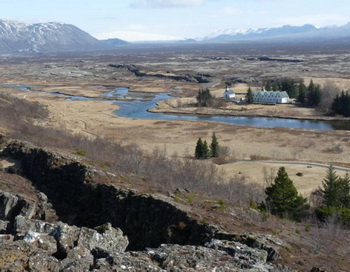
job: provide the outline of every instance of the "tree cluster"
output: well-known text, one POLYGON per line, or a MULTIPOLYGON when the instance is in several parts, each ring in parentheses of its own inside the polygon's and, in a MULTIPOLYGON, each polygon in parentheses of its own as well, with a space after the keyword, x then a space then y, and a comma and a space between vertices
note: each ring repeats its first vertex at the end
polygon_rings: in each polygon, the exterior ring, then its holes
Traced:
POLYGON ((287 92, 290 98, 297 98, 298 92, 298 91, 295 80, 294 79, 286 78, 281 79, 283 80, 271 81, 267 81, 264 85, 264 89, 267 91, 278 91, 278 90, 287 92))
POLYGON ((267 81, 264 86, 266 91, 276 91, 278 90, 287 92, 290 98, 296 98, 298 102, 304 105, 312 107, 317 107, 320 103, 322 98, 321 89, 319 85, 313 83, 312 79, 307 87, 302 80, 298 83, 293 79, 287 78, 283 78, 285 79, 274 81, 267 81))
POLYGON ((212 135, 212 140, 210 145, 209 147, 205 139, 204 141, 200 138, 198 139, 196 144, 195 151, 195 157, 198 159, 207 159, 213 157, 219 157, 219 152, 220 148, 219 143, 215 134, 215 131, 212 135))
POLYGON ((336 95, 336 96, 333 101, 331 108, 331 111, 335 114, 339 114, 349 118, 350 114, 350 96, 348 92, 346 92, 342 91, 340 95, 336 95))
POLYGON ((323 198, 322 205, 316 209, 316 214, 319 219, 324 220, 331 216, 337 216, 339 221, 345 225, 349 227, 350 225, 350 178, 348 174, 343 177, 339 177, 336 173, 333 166, 329 166, 326 177, 323 181, 323 188, 319 189, 323 198))
POLYGON ((213 97, 209 89, 208 88, 204 88, 199 90, 196 97, 197 101, 197 105, 200 107, 207 107, 211 105, 212 105, 213 99, 213 97))
POLYGON ((310 82, 308 86, 306 88, 306 85, 302 82, 304 81, 300 81, 298 88, 298 92, 297 101, 304 105, 312 107, 316 107, 320 104, 322 96, 321 91, 321 86, 317 84, 315 85, 311 79, 310 82))

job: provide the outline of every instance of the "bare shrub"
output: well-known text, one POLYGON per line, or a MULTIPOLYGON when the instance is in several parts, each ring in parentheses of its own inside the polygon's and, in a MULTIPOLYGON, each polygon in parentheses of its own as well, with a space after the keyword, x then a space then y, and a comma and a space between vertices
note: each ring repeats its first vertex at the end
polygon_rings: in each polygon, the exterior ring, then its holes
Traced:
POLYGON ((323 251, 327 254, 332 254, 333 256, 337 255, 344 256, 350 254, 350 238, 348 234, 349 232, 342 225, 338 223, 339 221, 336 215, 332 215, 334 216, 329 217, 325 222, 321 224, 315 219, 314 227, 311 234, 313 241, 313 250, 316 255, 322 251, 323 251))
POLYGON ((274 181, 274 180, 276 176, 276 171, 272 168, 263 167, 262 173, 263 171, 263 176, 264 186, 265 188, 271 186, 274 181))
POLYGON ((309 199, 309 203, 311 207, 320 207, 324 202, 323 194, 320 189, 316 189, 315 191, 311 192, 309 199))
POLYGON ((326 82, 322 89, 322 93, 321 100, 318 106, 318 109, 325 112, 329 112, 330 111, 333 100, 336 96, 336 95, 341 93, 341 91, 334 83, 330 82, 326 82))
POLYGON ((220 156, 213 158, 213 162, 216 164, 220 165, 233 162, 237 160, 236 159, 234 152, 232 152, 228 146, 220 146, 218 155, 220 156))
POLYGON ((211 189, 215 195, 219 196, 232 204, 248 206, 251 201, 255 203, 261 203, 265 198, 264 188, 260 185, 255 183, 247 183, 245 177, 237 175, 231 179, 228 183, 215 184, 211 189))
POLYGON ((176 102, 176 106, 177 108, 181 108, 182 107, 182 103, 181 99, 177 99, 176 102))
MULTIPOLYGON (((123 146, 104 138, 98 137, 92 139, 78 134, 74 134, 63 128, 42 127, 33 123, 39 119, 47 117, 48 113, 40 104, 5 96, 0 96, 0 115, 1 121, 6 120, 6 125, 12 130, 9 136, 20 140, 30 141, 40 147, 49 147, 69 149, 74 150, 74 155, 78 149, 80 154, 84 154, 84 158, 91 160, 118 173, 125 175, 137 175, 141 180, 145 181, 152 186, 157 186, 165 190, 173 190, 177 188, 187 189, 190 191, 213 196, 228 202, 244 205, 248 205, 250 201, 260 202, 263 199, 261 187, 258 185, 246 184, 244 177, 234 177, 227 183, 224 182, 224 173, 217 168, 213 163, 209 162, 205 163, 189 158, 180 158, 176 156, 167 157, 166 152, 166 147, 162 150, 158 148, 154 149, 152 153, 145 153, 135 144, 123 146), (12 106, 15 110, 16 114, 10 115, 12 106), (25 120, 21 117, 26 115, 28 110, 30 113, 25 120)), ((231 151, 226 147, 222 147, 221 151, 221 155, 225 157, 230 157, 231 151)))
POLYGON ((251 156, 250 154, 250 159, 253 161, 263 160, 267 160, 271 159, 269 157, 253 154, 251 156))
POLYGON ((331 147, 324 149, 323 152, 328 153, 339 154, 343 152, 343 148, 340 143, 337 144, 333 143, 331 147))

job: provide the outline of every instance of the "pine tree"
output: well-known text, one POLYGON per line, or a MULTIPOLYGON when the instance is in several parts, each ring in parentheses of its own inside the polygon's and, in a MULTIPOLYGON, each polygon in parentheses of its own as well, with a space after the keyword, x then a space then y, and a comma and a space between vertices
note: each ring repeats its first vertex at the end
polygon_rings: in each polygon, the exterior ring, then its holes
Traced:
POLYGON ((279 90, 279 86, 277 82, 274 81, 272 84, 272 91, 278 91, 279 90))
POLYGON ((298 95, 297 88, 296 88, 294 80, 288 78, 284 78, 282 81, 281 86, 281 91, 286 91, 288 94, 290 98, 296 98, 298 95))
POLYGON ((215 134, 215 132, 213 132, 212 137, 212 141, 210 145, 210 152, 212 157, 219 157, 219 144, 217 138, 215 134))
POLYGON ((292 181, 289 177, 284 167, 278 169, 278 173, 274 181, 270 186, 265 189, 265 192, 267 196, 266 201, 267 204, 270 208, 271 213, 280 217, 285 217, 296 220, 299 220, 306 215, 306 210, 308 209, 308 205, 306 203, 307 200, 300 195, 299 195, 292 181))
POLYGON ((305 104, 306 101, 307 89, 304 83, 302 81, 299 83, 298 90, 298 94, 297 101, 301 103, 301 104, 305 104))
POLYGON ((246 97, 247 103, 251 104, 251 103, 255 102, 253 100, 253 96, 252 91, 250 87, 250 85, 247 91, 246 97))
POLYGON ((315 88, 315 84, 314 86, 313 80, 310 80, 310 81, 307 91, 307 105, 309 106, 313 106, 314 104, 313 99, 313 95, 315 88))
POLYGON ((322 187, 321 191, 323 194, 324 200, 324 204, 327 206, 331 206, 338 207, 339 205, 338 197, 339 191, 339 177, 337 176, 333 166, 331 165, 330 165, 327 171, 326 178, 322 181, 323 189, 322 187))
POLYGON ((200 159, 204 158, 204 154, 203 149, 204 151, 204 146, 203 142, 201 138, 199 138, 196 144, 195 151, 195 155, 196 159, 200 159))
POLYGON ((326 177, 323 181, 323 187, 321 190, 324 200, 324 204, 318 207, 315 211, 316 215, 320 220, 324 221, 328 218, 336 215, 337 222, 345 226, 350 227, 350 178, 347 173, 343 178, 337 176, 333 166, 329 166, 326 177))
POLYGON ((264 87, 266 91, 272 91, 272 87, 270 81, 267 81, 264 87))
POLYGON ((339 192, 340 192, 339 196, 339 200, 341 204, 342 207, 350 209, 350 177, 348 173, 346 173, 344 177, 345 178, 339 178, 339 188, 340 186, 339 192))
POLYGON ((200 89, 198 92, 196 97, 198 104, 199 107, 207 107, 211 105, 212 103, 213 98, 211 94, 209 89, 207 88, 203 89, 200 89))
MULTIPOLYGON (((331 108, 332 113, 337 114, 342 114, 340 108, 341 110, 341 97, 337 94, 335 98, 334 97, 333 102, 331 108)), ((344 92, 343 90, 342 92, 344 92)))
POLYGON ((321 90, 319 85, 315 85, 311 79, 307 90, 307 105, 313 107, 314 107, 318 106, 321 101, 321 97, 322 95, 321 90))
POLYGON ((210 153, 207 142, 208 141, 204 140, 203 147, 203 159, 207 159, 210 158, 210 153))
POLYGON ((313 101, 314 105, 312 105, 316 107, 320 104, 321 100, 321 95, 322 97, 320 86, 318 85, 316 85, 313 93, 313 101))
POLYGON ((346 208, 350 208, 350 178, 348 174, 345 175, 344 178, 338 177, 332 165, 328 168, 326 178, 322 181, 323 188, 320 190, 323 194, 324 200, 324 204, 329 207, 346 208))

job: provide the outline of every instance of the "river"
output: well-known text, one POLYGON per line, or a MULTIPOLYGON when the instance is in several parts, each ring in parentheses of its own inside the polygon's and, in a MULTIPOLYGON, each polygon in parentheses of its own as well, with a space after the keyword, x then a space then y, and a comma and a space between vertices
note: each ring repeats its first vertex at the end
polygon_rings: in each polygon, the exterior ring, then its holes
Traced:
MULTIPOLYGON (((154 93, 132 92, 131 93, 127 87, 116 87, 104 93, 104 98, 98 98, 82 96, 76 96, 59 92, 36 91, 32 91, 30 86, 22 85, 12 85, 6 84, 1 86, 29 92, 44 92, 59 97, 65 97, 67 101, 87 100, 88 101, 106 101, 114 103, 119 106, 119 110, 113 112, 118 116, 128 118, 155 119, 158 120, 181 120, 218 122, 257 127, 279 127, 305 129, 322 130, 350 130, 350 121, 329 121, 307 120, 280 118, 254 117, 226 116, 204 116, 177 114, 153 113, 149 112, 148 109, 156 107, 156 103, 165 100, 172 98, 169 94, 163 93, 154 93)), ((110 87, 98 86, 105 88, 112 88, 110 87)))

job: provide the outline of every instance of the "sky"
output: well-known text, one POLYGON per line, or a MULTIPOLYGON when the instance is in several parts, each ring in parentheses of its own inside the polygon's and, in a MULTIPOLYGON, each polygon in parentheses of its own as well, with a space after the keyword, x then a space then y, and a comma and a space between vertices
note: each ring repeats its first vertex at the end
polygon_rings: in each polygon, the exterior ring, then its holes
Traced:
POLYGON ((318 27, 333 25, 342 25, 350 22, 350 0, 344 0, 208 0, 66 0, 1 0, 0 19, 14 20, 29 23, 50 22, 54 21, 72 24, 78 27, 99 39, 114 38, 120 38, 128 41, 181 39, 186 38, 199 38, 219 30, 228 28, 245 30, 250 28, 279 27, 285 25, 297 25, 312 24, 318 27))

